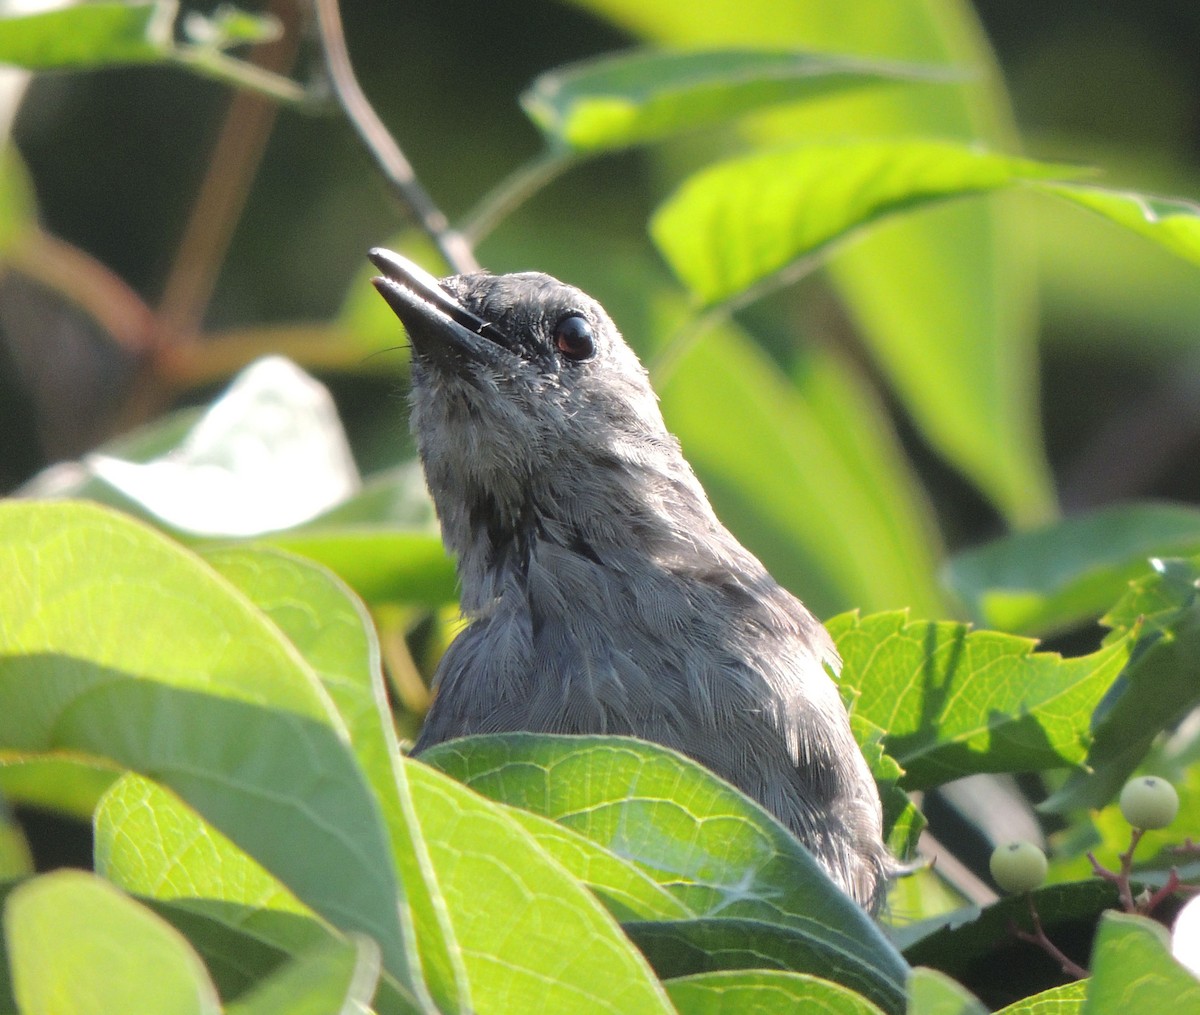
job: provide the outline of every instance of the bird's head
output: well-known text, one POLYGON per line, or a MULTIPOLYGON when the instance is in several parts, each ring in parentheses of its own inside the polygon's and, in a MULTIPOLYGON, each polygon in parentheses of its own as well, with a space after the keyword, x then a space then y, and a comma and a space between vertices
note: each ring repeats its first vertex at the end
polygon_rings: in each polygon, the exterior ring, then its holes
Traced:
POLYGON ((450 548, 462 552, 467 530, 489 526, 499 534, 536 522, 572 529, 620 514, 650 486, 695 482, 665 426, 644 368, 599 303, 579 290, 542 273, 456 275, 438 280, 400 255, 376 247, 369 256, 382 273, 373 282, 403 324, 413 346, 412 428, 450 548))

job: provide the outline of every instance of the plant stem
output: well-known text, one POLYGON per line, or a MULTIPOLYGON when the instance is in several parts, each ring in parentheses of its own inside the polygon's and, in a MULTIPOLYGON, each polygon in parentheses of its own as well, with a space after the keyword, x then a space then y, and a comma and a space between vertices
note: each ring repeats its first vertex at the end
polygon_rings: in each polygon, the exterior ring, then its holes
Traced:
POLYGON ((463 235, 451 228, 447 219, 418 180, 411 165, 365 96, 354 74, 345 41, 337 0, 316 0, 318 26, 331 83, 338 100, 365 145, 394 191, 419 226, 434 243, 449 267, 456 273, 476 272, 479 268, 470 243, 463 235))
POLYGON ((1011 928, 1015 936, 1024 941, 1037 945, 1059 963, 1063 972, 1078 979, 1086 979, 1089 975, 1088 970, 1076 963, 1062 952, 1048 937, 1044 930, 1031 893, 1027 894, 1030 913, 1034 929, 1033 933, 1022 930, 1014 923, 1011 928))
POLYGON ((511 213, 537 191, 577 161, 572 155, 550 150, 517 168, 481 199, 463 220, 460 231, 469 242, 476 245, 494 229, 498 222, 511 213))

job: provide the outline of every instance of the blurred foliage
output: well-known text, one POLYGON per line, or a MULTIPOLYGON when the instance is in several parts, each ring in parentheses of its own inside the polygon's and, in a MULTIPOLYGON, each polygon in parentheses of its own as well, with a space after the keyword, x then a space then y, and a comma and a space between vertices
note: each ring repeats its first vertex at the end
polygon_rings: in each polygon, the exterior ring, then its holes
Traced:
MULTIPOLYGON (((406 433, 404 336, 367 283, 366 247, 387 243, 441 271, 332 103, 307 3, 273 0, 256 11, 161 1, 0 10, 0 485, 17 497, 0 508, 0 890, 6 896, 0 1011, 202 1011, 465 1010, 784 1011, 804 1001, 847 1013, 983 1010, 961 985, 1013 1011, 1106 1011, 1129 992, 1154 1007, 1196 989, 1150 920, 1113 914, 1114 892, 1090 876, 1086 850, 1116 856, 1129 836, 1111 799, 1135 769, 1172 778, 1192 819, 1200 789, 1195 653, 1200 435, 1200 206, 1174 195, 1200 195, 1200 9, 1185 5, 845 0, 408 5, 346 0, 342 14, 358 75, 427 186, 491 271, 546 270, 596 295, 649 366, 666 415, 724 521, 831 626, 845 661, 842 691, 882 792, 892 848, 911 856, 929 811, 942 848, 982 872, 972 844, 1004 822, 1033 824, 1051 845, 1050 885, 1033 896, 1046 928, 1081 962, 1094 944, 1091 987, 1062 987, 1053 962, 1009 933, 1029 911, 946 864, 897 883, 881 930, 843 898, 773 818, 683 758, 637 743, 501 736, 440 751, 426 768, 399 752, 428 704, 428 677, 456 629, 453 577, 406 433), (42 812, 95 820, 95 872, 29 876, 54 853, 31 818, 42 812), (1023 774, 989 815, 939 787, 1001 773, 1023 774)), ((1147 836, 1136 876, 1158 886, 1186 829, 1147 836)))

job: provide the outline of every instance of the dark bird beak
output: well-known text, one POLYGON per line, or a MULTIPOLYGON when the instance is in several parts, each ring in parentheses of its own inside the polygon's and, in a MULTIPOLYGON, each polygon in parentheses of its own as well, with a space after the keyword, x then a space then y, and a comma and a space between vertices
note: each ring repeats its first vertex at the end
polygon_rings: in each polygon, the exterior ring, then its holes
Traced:
POLYGON ((371 248, 368 256, 381 273, 371 281, 404 326, 417 352, 428 355, 436 355, 449 349, 456 350, 478 359, 492 359, 500 346, 506 346, 502 335, 494 325, 469 310, 445 289, 436 278, 413 262, 387 249, 371 248))

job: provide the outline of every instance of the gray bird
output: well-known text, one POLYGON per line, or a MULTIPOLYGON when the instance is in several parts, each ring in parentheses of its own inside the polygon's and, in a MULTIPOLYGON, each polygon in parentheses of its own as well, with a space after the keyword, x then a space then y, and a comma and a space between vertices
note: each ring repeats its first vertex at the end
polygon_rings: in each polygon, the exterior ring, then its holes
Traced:
POLYGON ((881 839, 881 802, 832 678, 841 663, 827 631, 719 522, 675 438, 667 431, 646 372, 601 306, 586 294, 542 273, 470 274, 437 279, 403 257, 377 247, 369 256, 383 274, 372 281, 404 325, 412 344, 412 428, 447 546, 456 560, 467 627, 449 647, 436 673, 436 694, 413 753, 458 736, 512 731, 629 735, 664 744, 694 758, 763 804, 794 832, 842 888, 868 909, 877 908, 893 863, 881 839))

